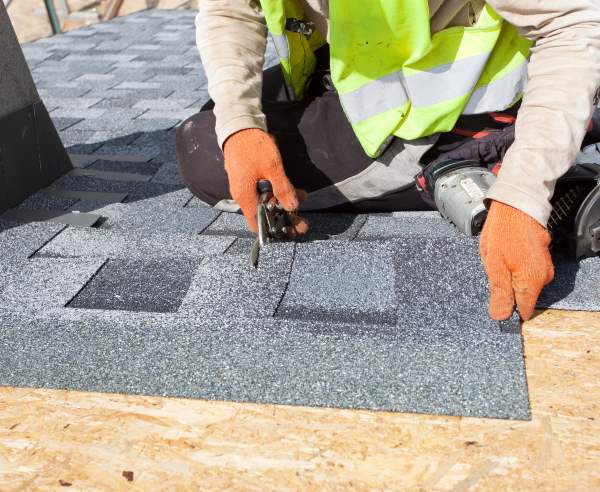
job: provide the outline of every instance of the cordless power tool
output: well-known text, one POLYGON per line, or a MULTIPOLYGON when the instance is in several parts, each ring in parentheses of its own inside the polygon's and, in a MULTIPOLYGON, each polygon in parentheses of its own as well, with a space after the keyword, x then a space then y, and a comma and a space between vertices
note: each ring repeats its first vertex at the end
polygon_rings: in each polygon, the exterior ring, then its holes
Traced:
MULTIPOLYGON (((576 258, 588 257, 600 254, 600 166, 591 164, 578 164, 571 168, 568 173, 557 181, 554 195, 551 201, 552 210, 548 225, 552 238, 553 248, 576 258)), ((490 168, 482 167, 477 160, 454 160, 450 159, 432 163, 416 176, 417 187, 427 201, 435 205, 441 215, 455 225, 458 230, 473 237, 481 232, 487 216, 487 210, 484 201, 487 192, 496 179, 501 163, 490 168)))

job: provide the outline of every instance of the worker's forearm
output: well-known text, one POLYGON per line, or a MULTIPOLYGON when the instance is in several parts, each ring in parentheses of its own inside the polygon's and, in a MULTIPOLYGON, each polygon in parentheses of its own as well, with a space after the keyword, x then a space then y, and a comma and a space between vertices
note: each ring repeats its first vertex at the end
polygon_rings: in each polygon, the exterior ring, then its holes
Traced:
POLYGON ((199 12, 196 19, 197 44, 207 77, 209 94, 215 103, 216 131, 220 147, 228 136, 240 130, 248 128, 259 128, 266 130, 265 117, 261 109, 262 73, 266 43, 267 30, 257 2, 253 0, 202 0, 199 4, 199 12))
POLYGON ((572 164, 580 147, 593 107, 594 96, 600 84, 600 9, 596 0, 556 0, 552 2, 540 2, 536 0, 489 0, 490 4, 508 21, 519 28, 521 33, 535 41, 528 70, 529 80, 517 121, 515 141, 506 155, 501 172, 488 197, 506 203, 527 213, 545 226, 551 211, 549 201, 553 193, 556 180, 566 172, 572 164))

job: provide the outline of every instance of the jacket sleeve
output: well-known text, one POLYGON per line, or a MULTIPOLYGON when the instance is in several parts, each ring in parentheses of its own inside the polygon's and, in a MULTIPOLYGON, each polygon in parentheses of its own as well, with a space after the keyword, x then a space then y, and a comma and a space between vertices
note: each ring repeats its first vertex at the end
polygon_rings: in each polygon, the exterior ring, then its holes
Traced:
POLYGON ((528 82, 516 125, 516 139, 506 155, 498 179, 489 191, 488 197, 520 209, 546 226, 551 210, 549 201, 553 195, 555 183, 572 165, 579 149, 594 107, 595 94, 600 84, 600 5, 597 0, 488 0, 489 4, 507 21, 519 29, 520 33, 534 42, 528 69, 528 82))
POLYGON ((257 0, 200 0, 196 22, 196 40, 208 81, 208 91, 215 104, 214 111, 216 118, 216 131, 218 142, 221 147, 228 136, 240 130, 248 128, 259 128, 266 131, 266 120, 261 108, 262 74, 267 33, 266 24, 257 0))

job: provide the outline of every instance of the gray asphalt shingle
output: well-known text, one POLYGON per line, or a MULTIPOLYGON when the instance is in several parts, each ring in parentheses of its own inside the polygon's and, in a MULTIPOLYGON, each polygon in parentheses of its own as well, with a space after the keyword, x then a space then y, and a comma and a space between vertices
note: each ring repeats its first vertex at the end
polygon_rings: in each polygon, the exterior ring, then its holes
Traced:
POLYGON ((7 274, 3 275, 1 279, 3 286, 0 296, 0 310, 5 311, 46 312, 51 309, 61 309, 85 286, 88 281, 100 268, 105 260, 101 258, 86 257, 88 258, 35 258, 19 263, 13 263, 7 274))
POLYGON ((487 417, 527 419, 529 414, 525 398, 526 388, 519 337, 492 332, 476 347, 458 333, 455 339, 441 336, 415 318, 397 331, 338 324, 334 328, 324 324, 269 319, 248 322, 216 316, 211 318, 166 316, 152 313, 99 312, 67 308, 69 317, 39 319, 7 318, 3 335, 3 348, 0 352, 0 382, 6 385, 43 387, 242 401, 350 408, 359 408, 487 417), (476 350, 478 356, 474 361, 472 355, 476 350))
POLYGON ((131 203, 123 204, 112 204, 96 211, 107 219, 100 228, 115 231, 120 231, 124 234, 134 234, 139 232, 150 234, 161 232, 178 234, 179 233, 199 234, 203 231, 219 216, 220 212, 212 208, 196 209, 183 208, 173 209, 156 205, 153 200, 142 200, 131 203))
POLYGON ((57 224, 49 223, 20 224, 3 221, 0 218, 0 252, 2 255, 2 262, 7 262, 14 258, 26 258, 30 256, 66 228, 65 226, 57 224))
POLYGON ((359 324, 364 323, 375 325, 396 325, 396 305, 394 265, 394 251, 390 244, 383 241, 371 244, 327 241, 298 244, 287 291, 277 312, 278 317, 319 321, 328 323, 347 322, 359 324))
POLYGON ((157 162, 137 162, 106 159, 99 159, 85 167, 99 171, 120 172, 154 176, 156 172, 160 169, 161 164, 157 162))
POLYGON ((128 234, 124 234, 118 231, 107 230, 67 228, 38 252, 38 256, 67 257, 83 257, 90 256, 127 259, 150 258, 196 258, 200 255, 223 253, 232 242, 234 238, 155 232, 146 235, 138 231, 128 234))
POLYGON ((188 293, 182 304, 180 311, 190 317, 201 319, 208 317, 231 317, 235 319, 253 318, 260 319, 269 318, 273 316, 285 291, 294 254, 294 244, 284 243, 263 252, 258 269, 251 266, 247 250, 239 254, 206 258, 199 267, 193 280, 188 293))
POLYGON ((459 234, 453 226, 436 213, 435 215, 427 213, 414 213, 410 216, 405 215, 393 217, 377 216, 370 216, 358 235, 357 239, 375 239, 392 238, 410 235, 440 236, 441 237, 454 236, 459 234))
POLYGON ((25 199, 17 208, 44 210, 66 210, 80 200, 78 198, 68 197, 63 197, 46 194, 42 192, 38 192, 25 199))
POLYGON ((590 258, 575 262, 558 257, 554 260, 555 268, 555 280, 543 290, 538 303, 538 307, 568 310, 600 311, 600 258, 590 258))

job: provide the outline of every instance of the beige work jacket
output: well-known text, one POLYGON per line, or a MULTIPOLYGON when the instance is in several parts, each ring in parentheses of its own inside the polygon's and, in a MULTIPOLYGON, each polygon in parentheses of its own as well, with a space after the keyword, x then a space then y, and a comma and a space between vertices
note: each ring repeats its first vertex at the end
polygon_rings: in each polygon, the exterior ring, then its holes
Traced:
MULTIPOLYGON (((489 4, 506 20, 518 28, 521 34, 534 42, 528 69, 528 83, 516 127, 516 139, 506 156, 499 176, 489 193, 488 197, 511 205, 529 214, 545 226, 551 210, 549 201, 553 193, 556 180, 565 173, 572 164, 578 151, 593 109, 596 91, 600 84, 600 0, 488 0, 489 4)), ((215 103, 216 131, 220 145, 233 133, 246 128, 259 128, 266 130, 265 117, 261 110, 261 79, 267 36, 267 30, 258 0, 201 0, 196 22, 198 47, 208 79, 208 91, 215 103)), ((453 25, 467 26, 475 21, 484 3, 480 0, 429 0, 432 33, 453 25)), ((328 0, 303 0, 307 14, 325 36, 328 30, 328 0)), ((408 179, 415 169, 408 165, 404 177, 408 179)))

